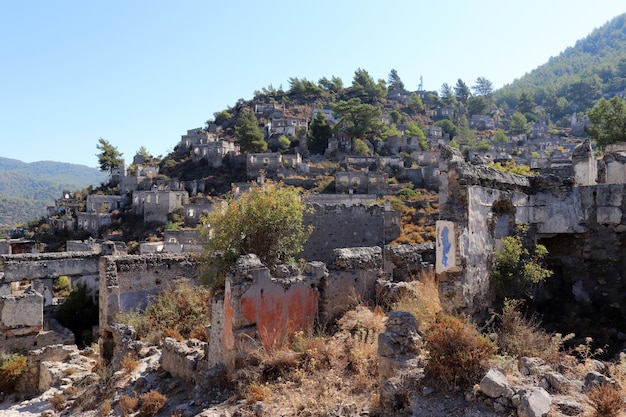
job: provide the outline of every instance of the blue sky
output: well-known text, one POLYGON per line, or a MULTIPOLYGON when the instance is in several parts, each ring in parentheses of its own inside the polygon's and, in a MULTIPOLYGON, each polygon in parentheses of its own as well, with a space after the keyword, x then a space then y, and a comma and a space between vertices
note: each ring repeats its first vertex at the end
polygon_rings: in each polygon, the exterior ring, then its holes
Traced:
POLYGON ((306 2, 282 1, 159 1, 0 0, 0 156, 27 161, 51 160, 97 167, 96 145, 101 136, 119 149, 128 162, 142 145, 154 155, 164 155, 172 150, 186 130, 202 126, 214 113, 252 96, 254 91, 270 85, 287 89, 290 76, 316 81, 322 77, 338 76, 349 86, 357 68, 365 69, 375 78, 387 79, 390 70, 395 68, 408 89, 416 90, 422 75, 425 90, 439 90, 444 81, 453 85, 459 77, 471 86, 479 75, 490 79, 497 89, 542 64, 617 15, 626 12, 624 0, 531 0, 520 2, 504 2, 492 0, 402 1, 343 0, 306 2))

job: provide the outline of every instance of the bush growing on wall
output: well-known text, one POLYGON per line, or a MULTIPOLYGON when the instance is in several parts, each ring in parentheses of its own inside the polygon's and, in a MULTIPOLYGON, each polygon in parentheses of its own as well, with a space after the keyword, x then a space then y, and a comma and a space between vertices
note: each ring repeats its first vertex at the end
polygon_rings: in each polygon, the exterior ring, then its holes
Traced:
POLYGON ((255 187, 241 195, 238 199, 230 201, 226 209, 213 211, 201 220, 200 231, 209 242, 204 249, 204 254, 207 265, 204 275, 207 282, 211 287, 223 287, 225 271, 236 261, 239 256, 252 253, 257 255, 262 262, 271 269, 280 264, 293 263, 297 254, 301 252, 310 232, 303 224, 305 205, 302 201, 298 189, 291 187, 283 187, 279 184, 267 182, 261 187, 255 187))
POLYGON ((9 393, 14 390, 16 381, 22 374, 26 368, 27 358, 21 355, 7 354, 0 352, 0 393, 9 393))
POLYGON ((500 299, 509 298, 532 297, 530 292, 532 285, 550 277, 554 272, 543 267, 541 263, 548 253, 546 246, 539 244, 529 244, 525 243, 528 228, 520 227, 517 234, 505 237, 502 241, 502 248, 494 254, 495 267, 492 276, 496 294, 500 299))

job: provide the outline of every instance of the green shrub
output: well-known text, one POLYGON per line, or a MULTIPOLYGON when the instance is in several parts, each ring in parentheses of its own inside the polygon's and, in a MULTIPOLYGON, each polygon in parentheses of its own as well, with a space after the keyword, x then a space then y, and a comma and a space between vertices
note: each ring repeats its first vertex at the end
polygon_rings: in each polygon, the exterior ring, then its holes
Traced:
POLYGON ((484 373, 488 368, 487 362, 495 353, 496 347, 491 341, 479 333, 473 324, 466 320, 447 314, 440 314, 431 328, 425 335, 425 345, 430 354, 430 359, 425 369, 427 375, 438 380, 450 389, 457 387, 465 388, 473 385, 484 373))
POLYGON ((163 290, 160 294, 151 300, 143 312, 136 311, 119 314, 116 318, 117 322, 130 325, 136 330, 139 337, 144 340, 153 338, 158 339, 150 341, 159 341, 167 334, 177 333, 186 338, 192 335, 198 338, 203 337, 203 332, 197 330, 210 324, 211 290, 205 287, 194 287, 186 283, 179 283, 174 287, 163 290))
POLYGON ((527 242, 527 229, 521 226, 515 235, 505 237, 502 241, 502 248, 494 254, 495 267, 492 276, 492 282, 495 288, 496 296, 502 299, 507 297, 512 298, 530 297, 532 286, 552 276, 553 272, 542 266, 542 261, 549 253, 544 245, 527 242))
POLYGON ((55 296, 66 297, 70 294, 71 288, 70 289, 71 283, 69 276, 60 276, 56 281, 53 286, 53 292, 55 296))
POLYGON ((12 354, 0 354, 0 392, 5 393, 13 392, 18 378, 22 375, 26 367, 27 359, 25 356, 12 354))
POLYGON ((213 288, 223 288, 226 273, 240 256, 252 253, 257 255, 263 264, 271 268, 280 264, 295 263, 296 256, 300 253, 310 233, 310 229, 303 225, 303 218, 306 208, 298 189, 267 181, 262 187, 255 187, 245 192, 236 200, 232 200, 224 210, 216 210, 203 217, 199 228, 201 235, 209 241, 204 247, 204 260, 201 272, 204 283, 213 288))
POLYGON ((401 197, 402 197, 408 200, 412 200, 420 197, 420 193, 410 188, 403 188, 396 193, 396 196, 401 197))

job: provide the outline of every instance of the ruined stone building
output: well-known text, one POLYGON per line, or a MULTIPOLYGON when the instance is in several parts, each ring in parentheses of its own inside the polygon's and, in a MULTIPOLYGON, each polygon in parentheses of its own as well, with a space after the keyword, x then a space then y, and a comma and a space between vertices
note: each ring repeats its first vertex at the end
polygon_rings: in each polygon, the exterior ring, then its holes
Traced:
POLYGON ((439 279, 441 296, 449 310, 478 314, 484 313, 491 304, 490 273, 493 263, 492 255, 504 237, 514 234, 518 225, 527 225, 534 241, 544 244, 548 250, 547 266, 555 274, 536 289, 533 299, 534 307, 545 316, 545 320, 560 326, 561 331, 589 335, 601 343, 614 344, 620 342, 620 333, 626 331, 626 287, 624 242, 626 229, 626 185, 622 180, 625 167, 622 148, 609 148, 603 161, 597 162, 589 143, 585 142, 573 152, 572 177, 560 178, 552 175, 527 177, 495 171, 480 165, 467 164, 453 148, 446 148, 441 166, 440 219, 437 223, 437 252, 436 269, 439 279))

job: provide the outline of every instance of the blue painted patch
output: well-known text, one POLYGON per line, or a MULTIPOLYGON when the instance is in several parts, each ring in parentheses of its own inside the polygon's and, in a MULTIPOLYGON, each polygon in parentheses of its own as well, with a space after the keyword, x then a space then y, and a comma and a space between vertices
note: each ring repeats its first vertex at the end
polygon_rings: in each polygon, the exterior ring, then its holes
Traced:
POLYGON ((441 229, 440 236, 440 241, 443 247, 442 250, 442 258, 441 262, 444 267, 449 267, 449 254, 451 247, 451 243, 449 237, 449 229, 446 225, 441 229))

